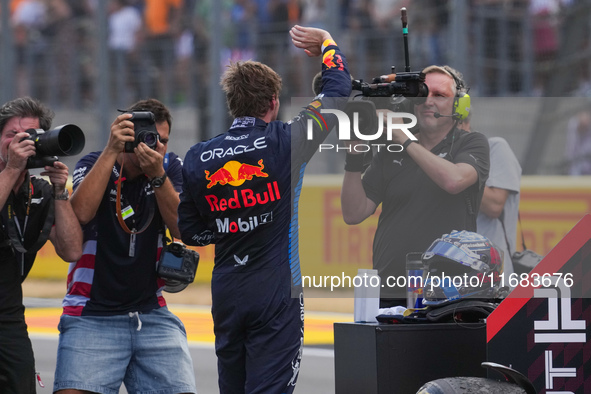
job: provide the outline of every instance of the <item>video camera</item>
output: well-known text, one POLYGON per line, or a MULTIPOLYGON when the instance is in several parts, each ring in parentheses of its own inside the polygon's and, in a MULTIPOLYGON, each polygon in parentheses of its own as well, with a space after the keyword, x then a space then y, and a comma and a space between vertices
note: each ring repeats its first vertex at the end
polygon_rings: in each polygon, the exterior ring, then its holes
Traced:
POLYGON ((428 88, 425 82, 425 74, 421 72, 401 72, 403 73, 384 75, 373 79, 372 83, 367 83, 360 79, 352 81, 352 89, 360 93, 352 97, 345 107, 344 112, 352 119, 354 113, 358 113, 359 119, 359 131, 364 134, 373 134, 378 127, 378 119, 376 115, 376 109, 386 109, 395 112, 399 112, 414 113, 414 105, 423 103, 428 94, 428 88), (407 98, 414 98, 410 100, 407 98))
POLYGON ((425 74, 421 72, 412 72, 409 65, 407 19, 406 7, 401 9, 406 66, 404 72, 396 73, 392 65, 392 73, 373 78, 372 83, 366 83, 361 79, 352 81, 352 89, 360 94, 354 95, 344 110, 351 120, 354 113, 359 113, 359 131, 364 134, 372 134, 377 128, 378 119, 376 115, 376 109, 386 109, 396 112, 403 112, 412 113, 415 105, 423 103, 430 92, 425 82, 425 74), (375 98, 388 98, 383 100, 375 98))
POLYGON ((36 155, 28 158, 26 169, 41 168, 47 166, 53 166, 53 163, 59 160, 57 156, 70 156, 75 155, 81 152, 85 145, 85 137, 82 131, 78 126, 71 124, 65 124, 48 131, 41 129, 29 129, 25 131, 31 135, 27 138, 35 142, 36 155))
POLYGON ((425 82, 425 74, 421 72, 407 72, 395 73, 394 66, 391 74, 374 78, 371 84, 367 83, 362 80, 352 80, 352 89, 361 92, 362 96, 367 97, 412 97, 425 98, 428 94, 428 88, 425 82))
POLYGON ((124 151, 130 153, 142 142, 146 144, 151 149, 155 150, 160 137, 155 124, 155 117, 153 113, 148 111, 139 111, 135 112, 129 112, 133 116, 128 119, 134 123, 135 140, 132 142, 125 142, 124 151))

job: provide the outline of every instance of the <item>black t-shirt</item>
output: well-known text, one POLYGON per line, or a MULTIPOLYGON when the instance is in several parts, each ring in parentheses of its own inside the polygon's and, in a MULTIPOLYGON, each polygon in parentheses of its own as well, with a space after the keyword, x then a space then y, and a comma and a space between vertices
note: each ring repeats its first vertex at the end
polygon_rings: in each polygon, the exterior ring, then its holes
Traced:
MULTIPOLYGON (((36 252, 23 254, 18 252, 11 246, 7 244, 9 238, 7 230, 9 201, 2 209, 0 217, 2 227, 0 233, 0 252, 0 321, 15 321, 24 319, 24 307, 22 301, 22 290, 21 285, 32 267, 36 256, 36 252)), ((39 178, 31 177, 26 179, 16 195, 12 191, 12 207, 16 213, 16 221, 21 229, 24 229, 24 248, 29 249, 38 239, 52 204, 52 186, 46 181, 39 178), (28 219, 26 217, 29 198, 29 185, 32 185, 31 192, 31 204, 28 219)))
POLYGON ((412 252, 424 252, 436 238, 453 230, 461 230, 476 231, 476 219, 489 169, 489 146, 485 136, 476 132, 469 133, 454 128, 431 152, 454 163, 466 163, 472 165, 477 171, 478 181, 461 193, 454 195, 448 193, 439 187, 410 157, 406 151, 395 153, 383 151, 377 153, 363 178, 363 184, 367 196, 378 205, 382 202, 382 210, 378 223, 373 245, 373 265, 378 271, 384 285, 381 294, 381 298, 398 298, 405 297, 405 289, 397 289, 389 286, 384 282, 388 276, 398 277, 406 274, 406 254, 412 252))

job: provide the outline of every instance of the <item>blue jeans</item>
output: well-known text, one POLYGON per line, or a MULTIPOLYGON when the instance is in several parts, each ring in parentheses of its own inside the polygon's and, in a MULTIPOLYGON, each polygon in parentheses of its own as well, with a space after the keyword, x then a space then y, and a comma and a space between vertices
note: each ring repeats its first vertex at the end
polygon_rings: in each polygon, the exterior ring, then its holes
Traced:
POLYGON ((62 315, 58 328, 60 332, 54 387, 54 391, 65 389, 85 390, 107 394, 118 394, 123 381, 128 393, 156 393, 161 394, 196 393, 193 365, 189 353, 185 330, 182 322, 165 307, 145 313, 133 313, 111 316, 78 316, 62 315))

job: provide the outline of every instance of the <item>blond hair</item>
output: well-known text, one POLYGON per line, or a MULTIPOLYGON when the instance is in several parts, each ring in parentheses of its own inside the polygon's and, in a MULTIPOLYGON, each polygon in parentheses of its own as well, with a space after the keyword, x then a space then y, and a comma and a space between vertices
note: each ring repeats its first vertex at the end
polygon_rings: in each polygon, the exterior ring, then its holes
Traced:
POLYGON ((466 93, 467 91, 463 77, 463 74, 457 70, 447 65, 441 66, 436 65, 432 65, 425 68, 422 72, 425 74, 434 73, 438 73, 443 74, 448 76, 453 79, 454 85, 453 83, 454 96, 459 96, 460 93, 466 93))

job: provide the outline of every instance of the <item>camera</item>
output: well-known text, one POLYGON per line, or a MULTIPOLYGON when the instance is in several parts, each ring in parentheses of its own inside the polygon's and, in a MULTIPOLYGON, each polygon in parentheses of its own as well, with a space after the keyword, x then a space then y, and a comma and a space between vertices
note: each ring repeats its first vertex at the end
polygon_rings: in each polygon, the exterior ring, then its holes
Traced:
POLYGON ((157 274, 169 284, 175 285, 180 284, 185 285, 183 288, 194 281, 195 276, 199 260, 199 254, 195 251, 187 248, 181 243, 173 242, 164 246, 161 253, 157 268, 157 274))
POLYGON ((26 169, 41 168, 47 166, 53 166, 54 162, 58 161, 58 156, 68 156, 75 155, 81 152, 85 145, 85 137, 83 132, 78 126, 71 124, 64 124, 48 131, 41 129, 29 129, 25 131, 31 135, 27 138, 35 142, 36 155, 28 158, 26 169))
POLYGON ((352 80, 352 89, 360 91, 363 96, 368 97, 390 97, 395 96, 424 98, 428 96, 428 88, 425 82, 425 74, 421 72, 401 72, 401 73, 385 75, 374 78, 371 84, 367 83, 362 80, 352 80))
POLYGON ((135 140, 132 142, 125 142, 124 151, 130 153, 142 142, 146 144, 151 149, 155 150, 157 146, 157 143, 160 139, 155 123, 155 117, 153 113, 148 111, 139 111, 135 112, 130 112, 133 116, 128 119, 134 123, 135 140))
POLYGON ((385 75, 373 78, 372 83, 367 83, 360 79, 352 81, 352 90, 359 92, 347 103, 344 112, 353 120, 353 114, 357 113, 359 117, 359 131, 364 134, 370 134, 374 133, 378 126, 378 119, 376 115, 376 109, 385 109, 397 112, 414 113, 414 105, 423 103, 428 95, 429 91, 425 81, 425 74, 421 72, 401 72, 401 73, 385 75))

